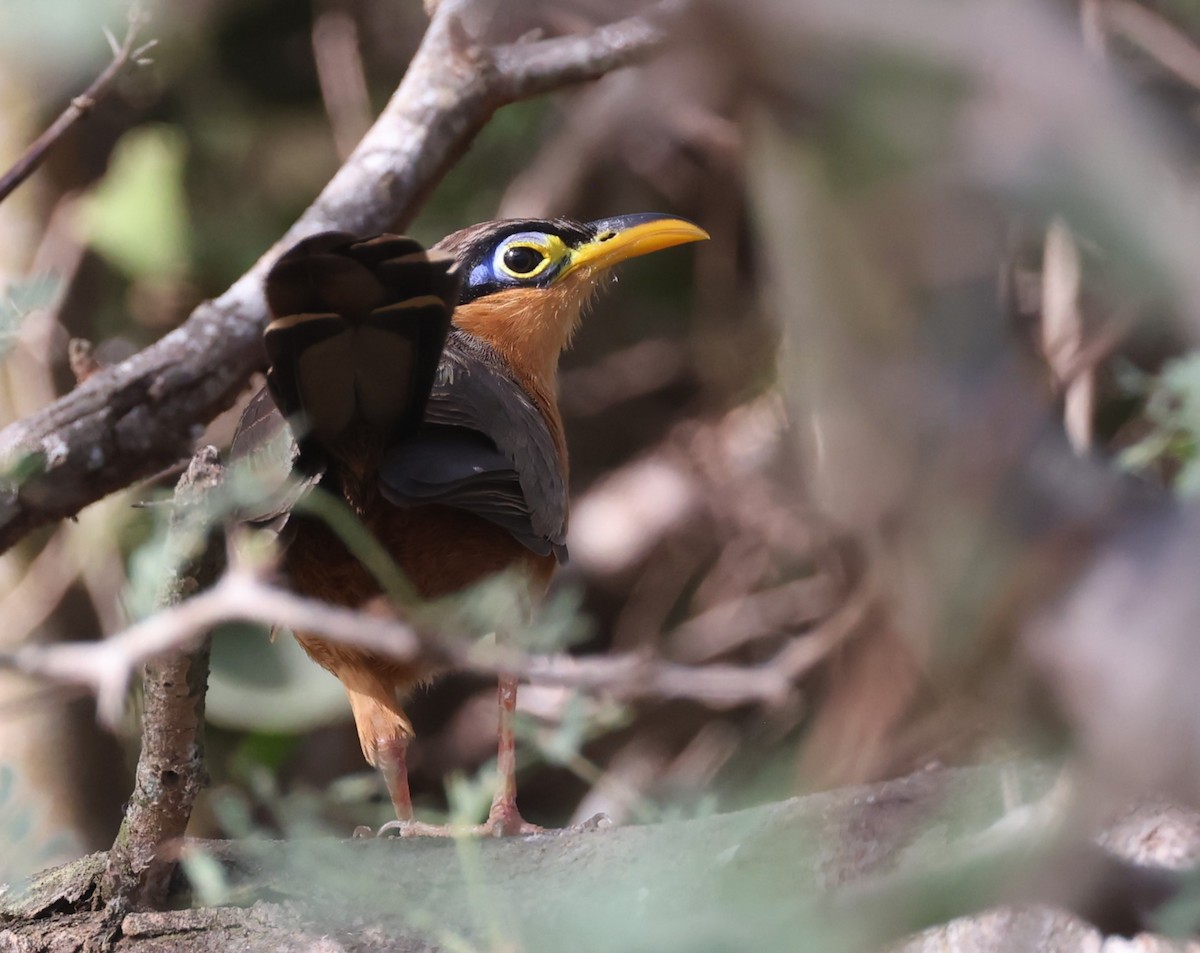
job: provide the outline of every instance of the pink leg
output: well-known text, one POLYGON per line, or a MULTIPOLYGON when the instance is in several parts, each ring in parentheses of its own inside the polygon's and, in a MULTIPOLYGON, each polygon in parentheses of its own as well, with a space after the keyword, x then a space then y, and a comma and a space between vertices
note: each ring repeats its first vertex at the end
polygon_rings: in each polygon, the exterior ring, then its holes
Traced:
MULTIPOLYGON (((402 837, 475 835, 510 836, 545 832, 543 828, 529 823, 522 818, 516 803, 516 766, 514 726, 518 684, 516 678, 502 677, 498 683, 499 719, 497 764, 500 780, 487 821, 479 827, 459 828, 425 824, 412 820, 412 806, 407 776, 406 757, 408 738, 395 739, 379 745, 375 759, 387 784, 398 819, 387 823, 378 831, 378 836, 395 832, 402 837)), ((601 829, 608 819, 599 815, 590 821, 571 829, 575 831, 601 829)), ((370 836, 370 829, 363 827, 356 830, 355 836, 370 836)))
POLYGON ((409 738, 397 738, 386 741, 378 747, 377 763, 386 783, 398 820, 402 822, 413 820, 413 811, 407 773, 406 754, 409 738))
POLYGON ((515 678, 502 675, 498 682, 499 720, 497 765, 500 780, 484 830, 497 836, 506 836, 540 832, 542 828, 528 823, 521 817, 516 802, 516 763, 514 726, 518 684, 515 678))

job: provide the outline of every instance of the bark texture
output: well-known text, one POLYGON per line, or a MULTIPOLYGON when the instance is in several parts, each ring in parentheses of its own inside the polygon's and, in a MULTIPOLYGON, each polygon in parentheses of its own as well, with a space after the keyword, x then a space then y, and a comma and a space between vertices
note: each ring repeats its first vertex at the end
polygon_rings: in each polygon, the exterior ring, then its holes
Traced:
MULTIPOLYGON (((171 653, 148 663, 144 668, 142 738, 134 788, 100 885, 99 899, 114 923, 131 909, 162 907, 166 900, 171 877, 176 867, 178 844, 182 841, 195 800, 207 777, 204 765, 204 714, 211 640, 207 637, 193 649, 171 653)), ((207 495, 220 484, 222 471, 216 448, 206 447, 197 453, 177 485, 167 542, 167 571, 159 593, 159 606, 172 605, 211 585, 224 566, 223 548, 214 532, 207 495)))

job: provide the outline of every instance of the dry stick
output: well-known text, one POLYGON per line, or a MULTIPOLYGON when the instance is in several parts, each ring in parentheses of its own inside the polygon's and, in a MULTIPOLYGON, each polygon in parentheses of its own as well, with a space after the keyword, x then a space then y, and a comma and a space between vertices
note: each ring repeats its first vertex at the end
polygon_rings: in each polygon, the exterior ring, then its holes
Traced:
MULTIPOLYGON (((780 657, 774 664, 746 667, 726 665, 687 666, 636 654, 599 658, 528 655, 509 646, 482 645, 302 597, 267 584, 245 570, 234 567, 210 589, 169 607, 101 642, 27 646, 14 653, 0 654, 0 666, 42 678, 83 686, 97 695, 100 718, 111 725, 120 720, 130 674, 143 662, 192 645, 215 625, 239 620, 306 630, 334 643, 365 649, 384 657, 403 660, 420 657, 425 663, 445 664, 483 674, 511 674, 550 684, 610 692, 622 698, 655 697, 689 699, 720 708, 755 703, 777 704, 789 697, 795 676, 809 667, 809 658, 780 657)), ((797 642, 811 640, 816 647, 841 638, 845 627, 840 610, 826 623, 797 642)))
POLYGON ((109 94, 117 78, 129 64, 142 65, 147 62, 143 57, 154 42, 135 47, 138 34, 147 21, 137 5, 130 10, 125 38, 118 47, 112 40, 114 58, 107 67, 80 96, 75 97, 70 104, 57 118, 27 149, 12 167, 0 177, 0 203, 4 200, 38 168, 47 153, 64 134, 87 115, 93 108, 109 94))
MULTIPOLYGON (((165 901, 176 861, 170 846, 183 838, 197 794, 206 780, 204 765, 204 707, 209 665, 210 640, 208 636, 185 650, 159 655, 147 661, 144 669, 142 743, 137 767, 135 787, 100 883, 100 900, 117 923, 130 908, 160 908, 165 901)), ((160 606, 174 605, 212 584, 225 562, 219 535, 211 532, 205 498, 221 481, 220 459, 214 447, 203 447, 195 456, 177 486, 167 540, 169 568, 159 593, 160 606)))
POLYGON ((1106 0, 1104 11, 1105 22, 1113 32, 1119 32, 1159 62, 1163 67, 1185 83, 1200 89, 1200 48, 1188 34, 1154 11, 1132 0, 1106 0))
POLYGON ((0 553, 38 526, 73 514, 91 502, 186 458, 207 421, 229 406, 263 359, 261 333, 267 316, 261 280, 277 255, 301 237, 330 228, 366 235, 406 224, 424 198, 500 106, 594 78, 649 55, 664 40, 664 31, 642 16, 598 28, 586 35, 484 48, 464 37, 459 17, 472 0, 442 0, 404 78, 385 110, 318 198, 268 253, 218 299, 201 304, 181 327, 128 360, 105 369, 44 410, 0 430, 0 492, 0 553))
POLYGON ((1084 346, 1083 316, 1080 308, 1081 264, 1078 248, 1067 223, 1057 216, 1046 231, 1042 289, 1041 347, 1056 383, 1063 395, 1064 426, 1073 450, 1081 455, 1091 447, 1095 397, 1095 378, 1089 367, 1080 370, 1072 377, 1067 376, 1067 368, 1073 368, 1084 346))

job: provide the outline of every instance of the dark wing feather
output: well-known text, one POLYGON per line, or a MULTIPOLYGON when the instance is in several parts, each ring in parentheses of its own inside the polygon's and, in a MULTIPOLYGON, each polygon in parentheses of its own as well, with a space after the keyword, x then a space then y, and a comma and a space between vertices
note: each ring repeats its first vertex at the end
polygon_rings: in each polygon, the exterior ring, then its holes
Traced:
POLYGON ((290 249, 271 269, 266 279, 266 296, 274 318, 263 336, 269 359, 268 385, 279 407, 300 433, 301 450, 306 456, 317 448, 332 449, 351 430, 363 427, 389 441, 409 435, 419 424, 460 287, 451 256, 443 252, 425 252, 415 240, 387 234, 360 241, 344 233, 330 232, 308 238, 290 249))
POLYGON ((261 500, 238 513, 242 520, 281 528, 294 504, 333 467, 337 444, 348 431, 365 428, 385 441, 404 438, 417 430, 435 377, 451 313, 460 291, 452 256, 445 252, 426 252, 416 240, 389 234, 361 240, 347 233, 327 232, 305 239, 288 250, 270 270, 264 290, 273 318, 263 337, 269 361, 268 386, 253 397, 242 416, 231 449, 231 459, 249 469, 265 487, 261 500))
POLYGON ((471 512, 502 526, 529 549, 544 556, 553 552, 562 563, 566 561, 565 537, 567 513, 566 487, 556 445, 544 418, 507 369, 501 357, 485 342, 456 329, 449 335, 426 411, 424 425, 414 436, 393 444, 385 454, 380 473, 381 492, 399 506, 438 502, 471 512))
POLYGON ((235 514, 238 520, 281 532, 295 503, 324 476, 324 467, 318 460, 314 466, 298 467, 299 448, 285 419, 278 409, 268 389, 264 387, 253 396, 242 413, 230 450, 230 464, 236 471, 243 470, 254 479, 261 494, 253 501, 242 504, 235 514))

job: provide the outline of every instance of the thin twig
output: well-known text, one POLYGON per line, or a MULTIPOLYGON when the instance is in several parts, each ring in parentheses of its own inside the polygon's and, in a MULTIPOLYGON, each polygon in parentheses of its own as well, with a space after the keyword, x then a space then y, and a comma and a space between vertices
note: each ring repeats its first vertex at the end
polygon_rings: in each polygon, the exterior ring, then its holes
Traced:
MULTIPOLYGON (((168 652, 188 648, 217 624, 239 620, 300 629, 339 644, 364 649, 388 658, 421 660, 486 674, 510 673, 543 683, 609 692, 623 699, 646 697, 689 699, 720 708, 756 703, 778 704, 789 696, 794 681, 788 676, 807 667, 788 657, 764 666, 740 667, 725 665, 692 666, 676 664, 633 653, 610 657, 582 659, 559 655, 541 656, 524 653, 510 646, 492 645, 453 639, 433 630, 364 614, 293 594, 268 584, 245 569, 232 568, 210 589, 157 613, 102 642, 82 642, 28 647, 0 655, 0 667, 84 687, 96 694, 100 719, 113 726, 122 715, 129 678, 137 667, 168 652)), ((823 627, 809 637, 824 645, 823 627)))
POLYGON ((31 144, 13 166, 0 177, 0 203, 4 200, 38 168, 48 152, 63 135, 91 112, 93 108, 109 94, 116 80, 129 64, 142 65, 146 62, 144 56, 151 44, 137 45, 138 36, 148 19, 139 6, 135 5, 129 13, 125 38, 118 46, 109 34, 109 41, 113 49, 113 59, 109 64, 83 93, 72 100, 70 104, 44 132, 31 144))

